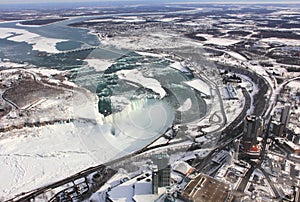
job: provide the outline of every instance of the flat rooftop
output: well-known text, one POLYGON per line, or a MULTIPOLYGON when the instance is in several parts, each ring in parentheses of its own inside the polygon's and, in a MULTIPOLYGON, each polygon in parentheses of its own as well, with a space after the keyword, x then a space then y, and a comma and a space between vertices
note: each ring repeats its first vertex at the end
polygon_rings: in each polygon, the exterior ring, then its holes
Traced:
POLYGON ((191 180, 185 188, 182 194, 182 197, 188 201, 201 202, 225 202, 228 197, 230 192, 229 187, 229 185, 223 182, 217 180, 209 176, 205 175, 201 173, 191 180))

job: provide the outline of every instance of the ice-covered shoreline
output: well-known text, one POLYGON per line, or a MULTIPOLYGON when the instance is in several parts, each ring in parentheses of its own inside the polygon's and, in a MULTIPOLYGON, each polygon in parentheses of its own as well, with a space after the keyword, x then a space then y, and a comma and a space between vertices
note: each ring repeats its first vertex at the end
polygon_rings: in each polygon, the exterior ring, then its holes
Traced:
POLYGON ((30 32, 24 29, 6 28, 1 27, 0 30, 0 39, 6 39, 10 41, 19 42, 24 42, 29 44, 32 45, 33 50, 42 51, 50 53, 57 53, 59 52, 56 47, 57 43, 66 41, 68 41, 64 39, 52 38, 47 38, 32 32, 30 32))
POLYGON ((136 69, 132 69, 134 70, 122 70, 117 72, 118 77, 121 79, 129 81, 140 84, 146 88, 150 89, 159 94, 161 98, 162 98, 166 96, 166 92, 165 91, 162 87, 160 83, 160 82, 153 78, 148 78, 143 76, 141 72, 140 72, 136 69))

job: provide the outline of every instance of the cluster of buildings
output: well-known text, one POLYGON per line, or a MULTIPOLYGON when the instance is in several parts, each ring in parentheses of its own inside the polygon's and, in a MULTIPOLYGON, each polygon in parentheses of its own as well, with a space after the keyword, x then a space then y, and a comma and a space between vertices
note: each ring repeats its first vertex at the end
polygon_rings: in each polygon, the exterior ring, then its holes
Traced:
MULTIPOLYGON (((106 201, 112 202, 115 201, 132 201, 136 202, 149 201, 154 201, 159 198, 160 195, 166 192, 168 187, 170 187, 171 180, 170 175, 171 177, 171 166, 169 162, 170 157, 166 152, 161 154, 156 154, 151 157, 152 163, 149 167, 150 169, 146 172, 142 174, 136 176, 131 179, 127 179, 120 181, 118 185, 109 188, 106 194, 106 201)), ((168 202, 169 201, 173 201, 173 197, 169 196, 164 197, 164 201, 168 202)))
POLYGON ((122 180, 117 186, 109 187, 106 193, 106 201, 112 202, 115 201, 132 201, 136 202, 153 201, 173 202, 177 199, 184 201, 191 201, 204 202, 211 201, 222 202, 229 199, 231 190, 229 184, 202 173, 195 172, 195 169, 185 162, 178 162, 175 166, 171 167, 169 154, 164 153, 160 154, 156 154, 151 157, 152 165, 149 166, 150 170, 131 179, 122 180), (177 174, 183 177, 178 181, 174 180, 177 174))
POLYGON ((197 169, 191 162, 177 161, 171 164, 169 154, 164 153, 152 155, 151 164, 148 171, 116 186, 109 189, 106 196, 108 201, 117 201, 127 198, 131 201, 161 201, 170 202, 178 200, 192 202, 217 202, 241 200, 246 200, 263 201, 277 199, 281 198, 287 201, 299 201, 300 167, 296 162, 300 162, 296 152, 300 149, 300 145, 286 140, 283 136, 288 132, 288 128, 291 107, 288 103, 282 107, 279 121, 271 120, 269 124, 264 124, 263 118, 253 115, 249 115, 245 117, 244 122, 243 134, 241 138, 236 140, 233 144, 219 151, 210 158, 209 169, 197 169), (279 152, 286 151, 288 155, 284 156, 279 152))
MULTIPOLYGON (((161 201, 170 202, 178 200, 192 202, 217 202, 242 200, 267 201, 275 199, 283 199, 287 201, 295 201, 299 200, 300 170, 299 161, 300 146, 295 139, 295 134, 293 140, 289 140, 286 135, 290 133, 289 126, 292 108, 291 104, 283 104, 278 112, 277 117, 271 116, 270 121, 264 122, 264 118, 253 115, 247 115, 243 121, 243 125, 242 136, 229 145, 212 155, 209 161, 208 169, 200 169, 190 161, 181 160, 174 163, 170 161, 170 156, 166 153, 154 154, 151 159, 151 164, 145 172, 130 179, 120 182, 119 185, 109 188, 106 194, 106 201, 132 201, 136 202, 153 201, 161 201)), ((230 83, 228 87, 230 90, 230 83)))

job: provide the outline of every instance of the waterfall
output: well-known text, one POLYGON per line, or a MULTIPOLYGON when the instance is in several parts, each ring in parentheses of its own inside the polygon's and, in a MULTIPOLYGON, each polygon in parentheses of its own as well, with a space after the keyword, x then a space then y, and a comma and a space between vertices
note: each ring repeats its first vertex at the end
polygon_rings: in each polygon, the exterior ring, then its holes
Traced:
POLYGON ((111 135, 116 137, 125 136, 133 138, 144 139, 151 139, 158 136, 165 132, 166 129, 171 126, 175 117, 174 113, 174 109, 164 101, 158 99, 148 98, 144 98, 137 100, 133 100, 129 105, 125 107, 123 111, 113 114, 103 118, 103 124, 111 125, 111 135))

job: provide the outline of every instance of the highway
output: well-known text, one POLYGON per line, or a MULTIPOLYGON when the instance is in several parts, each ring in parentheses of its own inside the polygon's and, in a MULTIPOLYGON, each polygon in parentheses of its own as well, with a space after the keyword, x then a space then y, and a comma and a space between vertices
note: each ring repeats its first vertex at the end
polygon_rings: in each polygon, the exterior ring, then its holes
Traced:
POLYGON ((200 162, 193 165, 197 170, 201 170, 205 168, 209 163, 212 157, 220 151, 229 145, 236 139, 242 136, 243 126, 243 120, 251 104, 251 99, 249 94, 246 89, 243 88, 242 91, 245 98, 245 102, 244 107, 240 115, 230 124, 224 129, 220 139, 218 143, 218 146, 212 151, 200 162))
MULTIPOLYGON (((196 169, 200 171, 209 167, 211 158, 220 151, 230 145, 233 141, 242 136, 243 128, 243 121, 251 104, 251 98, 249 94, 245 88, 243 88, 242 91, 245 98, 245 104, 242 113, 232 122, 223 130, 221 137, 218 143, 218 146, 207 155, 204 160, 195 164, 196 169)), ((244 178, 243 179, 242 183, 240 184, 241 188, 238 189, 240 190, 246 186, 245 182, 248 182, 252 172, 253 172, 254 168, 251 167, 244 178)), ((266 105, 262 111, 261 112, 260 116, 269 116, 269 112, 270 112, 269 108, 265 107, 269 105, 266 105)), ((263 81, 267 82, 264 78, 263 81)), ((253 103, 255 103, 254 100, 253 103)), ((274 193, 276 193, 275 190, 274 193)), ((258 106, 253 106, 256 107, 258 106)))
MULTIPOLYGON (((103 180, 97 183, 104 184, 111 177, 116 173, 116 171, 107 167, 107 166, 102 164, 94 167, 91 167, 76 174, 59 181, 42 187, 31 191, 30 192, 22 193, 7 201, 10 201, 8 202, 17 201, 28 201, 36 199, 34 198, 38 196, 39 196, 48 191, 67 184, 71 182, 75 185, 74 181, 79 180, 77 179, 85 178, 91 174, 103 173, 103 180)), ((58 196, 56 195, 53 197, 55 198, 58 196)), ((88 193, 83 193, 86 194, 88 193)))

